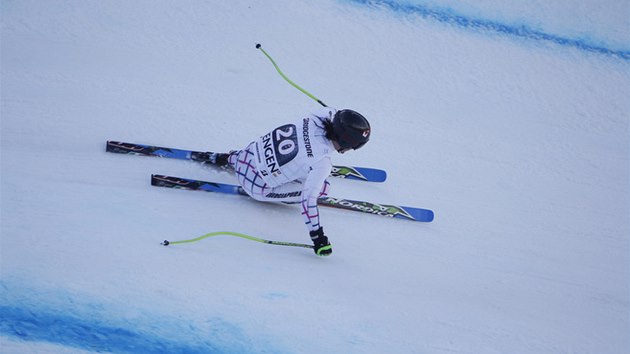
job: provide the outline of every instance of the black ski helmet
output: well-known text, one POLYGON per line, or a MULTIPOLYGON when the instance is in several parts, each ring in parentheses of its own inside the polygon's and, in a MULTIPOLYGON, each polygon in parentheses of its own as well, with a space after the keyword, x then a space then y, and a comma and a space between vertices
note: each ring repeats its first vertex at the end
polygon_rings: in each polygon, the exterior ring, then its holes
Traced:
POLYGON ((371 130, 370 125, 366 118, 357 112, 349 109, 346 109, 337 111, 332 120, 332 130, 331 138, 338 143, 340 150, 359 149, 369 141, 371 130))

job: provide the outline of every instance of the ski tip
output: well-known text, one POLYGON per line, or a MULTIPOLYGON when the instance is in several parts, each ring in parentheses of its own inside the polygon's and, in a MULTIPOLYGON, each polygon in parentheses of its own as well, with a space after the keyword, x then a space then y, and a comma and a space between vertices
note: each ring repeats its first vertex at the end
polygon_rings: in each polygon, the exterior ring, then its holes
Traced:
POLYGON ((357 168, 356 168, 362 175, 361 179, 365 181, 381 183, 386 181, 387 179, 387 173, 385 170, 369 168, 359 167, 357 168))
POLYGON ((387 172, 383 170, 383 172, 381 176, 380 176, 381 178, 377 181, 380 182, 385 182, 387 179, 387 172))
POLYGON ((165 240, 160 244, 164 246, 167 246, 171 243, 167 240, 165 240))
POLYGON ((418 210, 410 214, 414 217, 415 221, 426 222, 432 222, 434 219, 434 213, 432 210, 426 209, 418 209, 418 210))

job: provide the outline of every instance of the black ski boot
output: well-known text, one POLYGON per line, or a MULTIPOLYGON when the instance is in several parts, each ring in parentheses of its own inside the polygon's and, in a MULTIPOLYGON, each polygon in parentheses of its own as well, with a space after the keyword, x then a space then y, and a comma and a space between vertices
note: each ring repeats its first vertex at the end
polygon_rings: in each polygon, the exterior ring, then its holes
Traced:
POLYGON ((224 167, 228 166, 229 162, 229 158, 230 154, 228 153, 211 153, 209 157, 209 161, 210 163, 219 167, 224 167))
POLYGON ((238 151, 234 150, 227 153, 216 153, 210 152, 206 153, 207 157, 204 162, 206 164, 212 165, 220 168, 224 170, 230 170, 234 168, 229 162, 231 155, 238 153, 238 151))

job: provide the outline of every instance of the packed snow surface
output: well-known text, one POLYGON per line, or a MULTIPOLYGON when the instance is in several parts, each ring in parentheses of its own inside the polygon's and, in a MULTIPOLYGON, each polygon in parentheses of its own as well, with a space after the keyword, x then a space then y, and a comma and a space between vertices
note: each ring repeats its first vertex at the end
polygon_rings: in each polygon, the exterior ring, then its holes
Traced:
POLYGON ((630 349, 629 299, 630 179, 630 11, 627 1, 306 1, 155 1, 1 0, 1 210, 0 353, 79 353, 627 353, 630 349), (362 149, 337 156, 333 163, 382 168, 389 173, 385 184, 332 180, 331 196, 429 208, 437 214, 433 223, 419 223, 322 208, 322 223, 335 248, 332 257, 316 257, 312 250, 268 245, 230 236, 216 236, 194 243, 162 247, 159 242, 190 239, 214 231, 233 231, 271 240, 310 243, 297 206, 264 204, 237 196, 182 191, 149 186, 152 172, 235 184, 234 175, 190 162, 105 153, 106 139, 208 151, 236 150, 272 128, 319 108, 317 103, 287 84, 254 44, 261 43, 289 78, 331 106, 358 110, 371 120, 372 140, 362 149))

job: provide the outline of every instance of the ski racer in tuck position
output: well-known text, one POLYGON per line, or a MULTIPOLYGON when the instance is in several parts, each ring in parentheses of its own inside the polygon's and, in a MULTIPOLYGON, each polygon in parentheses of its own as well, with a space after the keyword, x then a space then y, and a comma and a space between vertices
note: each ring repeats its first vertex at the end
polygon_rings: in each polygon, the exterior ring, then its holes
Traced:
POLYGON ((280 126, 250 143, 244 149, 225 153, 216 153, 211 155, 211 162, 219 166, 233 167, 243 191, 256 200, 270 202, 299 203, 301 207, 301 212, 313 243, 315 253, 320 256, 329 256, 332 252, 332 247, 322 227, 317 202, 318 198, 326 196, 329 190, 329 183, 327 179, 332 169, 331 158, 334 152, 343 153, 361 148, 369 141, 371 131, 369 121, 356 111, 347 109, 339 110, 326 108, 296 121, 280 126))

